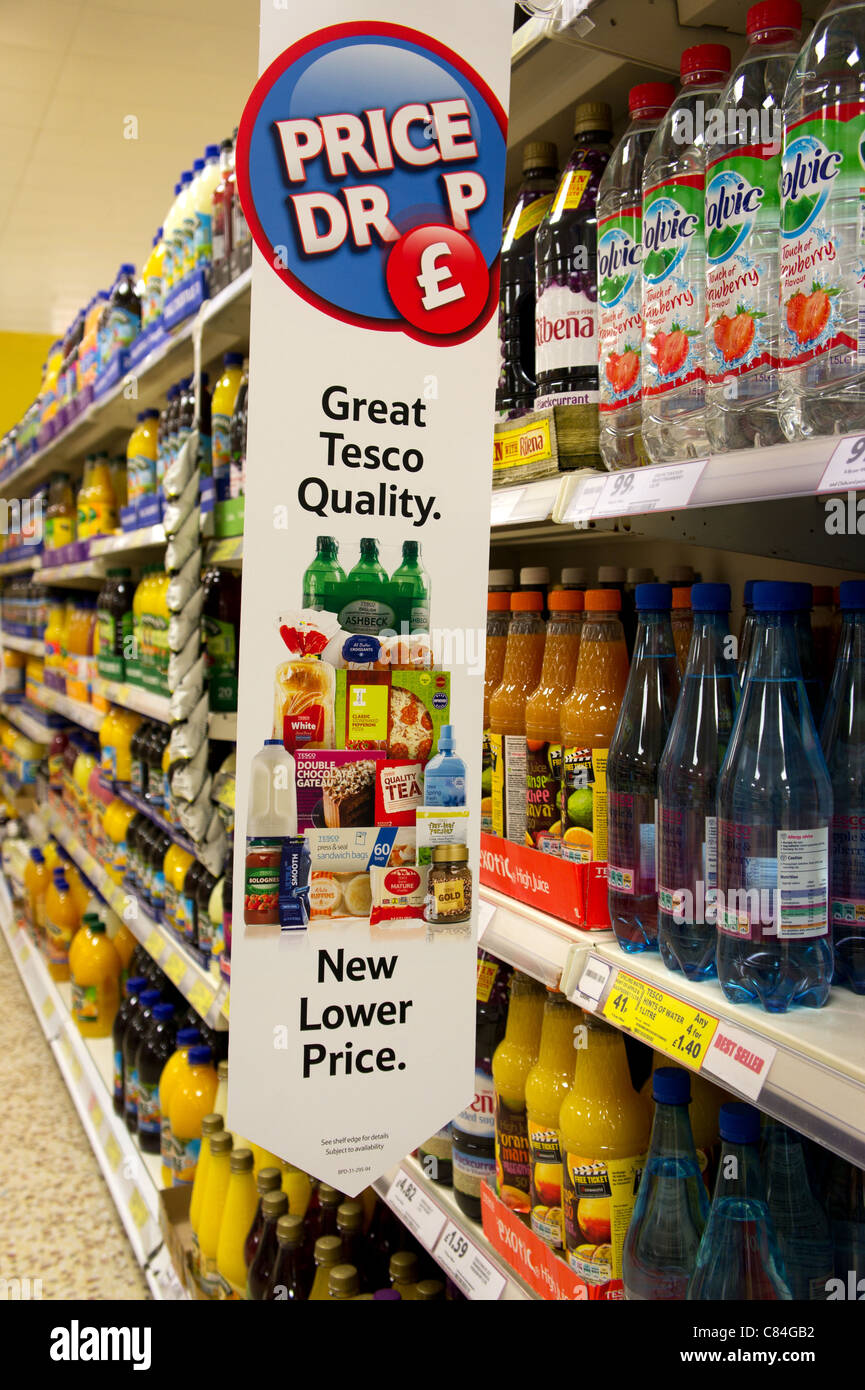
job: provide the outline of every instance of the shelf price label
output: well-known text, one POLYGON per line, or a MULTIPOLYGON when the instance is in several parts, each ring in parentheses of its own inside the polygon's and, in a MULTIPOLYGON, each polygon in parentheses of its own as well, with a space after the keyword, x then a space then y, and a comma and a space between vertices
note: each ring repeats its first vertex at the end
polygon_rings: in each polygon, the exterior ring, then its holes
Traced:
POLYGON ((699 1009, 619 969, 607 995, 602 1012, 614 1025, 631 1033, 653 1048, 661 1051, 678 1063, 693 1070, 700 1070, 719 1021, 717 1017, 699 1009))
POLYGON ((577 493, 566 515, 566 520, 580 524, 592 519, 599 519, 664 510, 677 510, 687 506, 707 464, 706 459, 679 464, 654 466, 612 472, 602 476, 601 480, 589 479, 577 493))
POLYGON ((41 1011, 46 1020, 50 1019, 55 1014, 55 1006, 50 996, 46 996, 41 1007, 41 1011))
POLYGON ((835 448, 824 471, 816 490, 818 493, 855 490, 865 488, 865 433, 843 438, 835 448))
POLYGON ((506 1279, 467 1236, 455 1222, 449 1220, 435 1250, 435 1258, 468 1297, 477 1300, 495 1301, 500 1298, 506 1286, 506 1279))
POLYGON ((757 1100, 777 1052, 777 1048, 764 1039, 721 1019, 706 1055, 703 1070, 723 1084, 731 1086, 752 1100, 757 1100))
POLYGON ((163 967, 170 980, 178 987, 186 973, 186 964, 175 952, 171 952, 164 964, 163 967))
POLYGON ((196 980, 188 992, 187 997, 189 1002, 201 1017, 205 1018, 211 1007, 215 996, 215 990, 204 982, 196 980))
POLYGON ((113 1172, 117 1171, 122 1160, 122 1152, 118 1143, 113 1134, 111 1134, 105 1144, 105 1152, 110 1166, 113 1172))
POLYGON ((88 1110, 92 1123, 97 1131, 101 1128, 104 1116, 95 1095, 92 1095, 88 1104, 88 1110))
POLYGON ((137 1187, 134 1186, 128 1204, 129 1210, 136 1228, 140 1231, 149 1219, 149 1212, 145 1203, 137 1187))
POLYGON ((389 1190, 387 1199, 388 1203, 408 1228, 428 1250, 432 1250, 445 1224, 446 1214, 425 1192, 406 1170, 400 1168, 389 1190))
POLYGON ((165 944, 164 940, 157 931, 152 930, 145 941, 145 950, 157 961, 160 957, 165 944))

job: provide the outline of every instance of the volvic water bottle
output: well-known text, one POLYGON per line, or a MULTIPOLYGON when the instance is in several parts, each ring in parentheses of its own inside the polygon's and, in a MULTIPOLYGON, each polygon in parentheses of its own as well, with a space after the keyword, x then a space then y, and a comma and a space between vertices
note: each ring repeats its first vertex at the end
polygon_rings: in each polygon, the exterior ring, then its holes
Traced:
POLYGON ((865 282, 862 235, 862 152, 865 128, 865 4, 832 0, 806 40, 792 71, 784 97, 784 139, 781 192, 780 314, 781 424, 789 439, 860 430, 865 408, 865 282))
POLYGON ((643 175, 643 262, 642 315, 646 348, 643 358, 642 431, 644 444, 652 463, 702 457, 710 451, 705 414, 704 333, 705 248, 704 241, 705 127, 730 71, 730 51, 725 45, 705 44, 686 49, 681 58, 682 89, 655 134, 647 152, 643 175))
POLYGON ((716 915, 713 899, 716 888, 716 805, 718 775, 732 732, 739 695, 739 680, 729 632, 730 587, 726 584, 702 583, 692 586, 693 631, 681 692, 658 772, 658 937, 661 957, 670 970, 681 970, 691 979, 707 978, 715 975, 716 915))
POLYGON ((601 178, 598 195, 598 316, 600 452, 608 469, 630 467, 647 462, 641 436, 641 384, 642 326, 641 310, 642 204, 642 177, 645 155, 658 124, 676 96, 670 83, 645 83, 631 88, 629 95, 630 121, 601 178))
POLYGON ((713 452, 783 442, 778 415, 778 284, 782 107, 785 88, 801 42, 801 7, 797 0, 761 0, 747 12, 748 46, 718 102, 716 128, 707 136, 705 213, 706 227, 706 321, 705 330, 707 426, 713 452))
POLYGON ((722 1146, 715 1191, 698 1252, 696 1268, 687 1292, 687 1301, 787 1301, 792 1299, 768 1206, 757 1150, 760 1134, 760 1113, 748 1104, 733 1102, 721 1105, 719 1123, 722 1146))
POLYGON ((738 715, 718 784, 718 977, 727 998, 736 1003, 759 1003, 769 1012, 782 1012, 794 1005, 822 1006, 828 998, 832 971, 832 953, 828 911, 828 841, 832 810, 832 790, 802 678, 796 631, 796 615, 801 599, 794 584, 757 582, 753 591, 755 634, 738 715))
POLYGON ((832 785, 834 804, 831 834, 830 881, 831 926, 833 935, 836 984, 844 984, 859 994, 865 994, 865 581, 846 581, 839 586, 843 627, 821 732, 821 741, 832 785))
POLYGON ((828 1218, 813 1191, 808 1173, 802 1135, 771 1119, 767 1124, 764 1161, 768 1205, 774 1224, 789 1286, 795 1301, 824 1300, 827 1295, 827 1284, 833 1275, 833 1249, 828 1218))
POLYGON ((638 618, 637 635, 630 672, 607 762, 609 911, 612 928, 622 949, 631 953, 658 948, 658 914, 656 872, 656 833, 658 765, 667 739, 679 693, 680 679, 670 620, 672 593, 670 585, 653 583, 637 585, 635 596, 638 618))
POLYGON ((659 1301, 684 1300, 696 1263, 697 1252, 708 1215, 709 1204, 689 1120, 690 1078, 687 1072, 677 1067, 659 1067, 652 1074, 652 1090, 655 1107, 651 1141, 623 1251, 623 1280, 626 1299, 659 1301))

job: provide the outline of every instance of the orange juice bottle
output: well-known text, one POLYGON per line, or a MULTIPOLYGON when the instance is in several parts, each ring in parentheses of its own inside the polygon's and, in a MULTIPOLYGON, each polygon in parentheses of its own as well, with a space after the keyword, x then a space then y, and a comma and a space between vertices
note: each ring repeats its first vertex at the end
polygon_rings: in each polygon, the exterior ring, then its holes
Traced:
POLYGON ((505 1036, 498 1044, 492 1058, 492 1070, 495 1104, 496 1191, 499 1197, 512 1210, 522 1213, 530 1212, 530 1161, 526 1109, 526 1080, 538 1057, 545 998, 544 988, 530 976, 514 970, 509 983, 509 1003, 505 1036))
POLYGON ((553 1249, 562 1249, 562 1158, 559 1129, 559 1113, 572 1081, 574 1069, 575 1030, 580 1021, 580 1011, 562 995, 551 992, 545 1001, 538 1058, 528 1074, 525 1085, 527 1125, 530 1162, 531 1229, 553 1249))
POLYGON ((254 1161, 252 1152, 247 1148, 235 1148, 231 1155, 229 1183, 219 1229, 216 1264, 223 1297, 245 1299, 247 1268, 244 1254, 245 1242, 257 1210, 258 1196, 253 1169, 254 1161))
POLYGON ((186 916, 184 889, 187 872, 196 861, 194 856, 176 844, 172 844, 166 853, 164 860, 165 890, 165 917, 170 926, 182 936, 185 930, 186 916))
POLYGON ((623 629, 618 616, 622 599, 617 589, 598 589, 585 592, 585 613, 573 689, 561 708, 560 730, 563 753, 561 805, 562 803, 563 857, 579 863, 607 862, 607 813, 606 768, 608 752, 624 694, 629 669, 623 629))
POLYGON ((526 702, 527 788, 526 822, 527 826, 526 843, 546 852, 560 855, 562 828, 559 795, 561 784, 561 708, 573 689, 582 629, 583 594, 578 590, 552 590, 548 597, 549 617, 540 682, 526 702))
MULTIPOLYGON (((129 974, 131 960, 138 943, 136 938, 124 922, 120 921, 111 939, 121 963, 121 975, 120 979, 121 995, 129 974)), ((111 913, 113 920, 118 921, 111 913)))
MULTIPOLYGON (((203 1117, 201 1124, 201 1145, 192 1188, 189 1211, 189 1220, 192 1233, 192 1260, 193 1270, 197 1275, 200 1265, 200 1254, 199 1235, 204 1194, 206 1190, 211 1156, 210 1142, 216 1135, 225 1131, 221 1115, 215 1112, 203 1117)), ((233 1135, 228 1137, 233 1140, 233 1135)))
POLYGON ((649 1140, 650 1114, 645 1100, 633 1090, 622 1034, 592 1014, 583 1016, 585 1047, 578 1047, 573 1086, 561 1106, 559 1122, 563 1164, 563 1229, 568 1262, 587 1284, 611 1286, 608 1292, 622 1296, 622 1251, 649 1140))
POLYGON ((492 833, 492 762, 489 739, 490 697, 502 680, 510 618, 510 593, 492 589, 488 594, 485 663, 485 675, 483 709, 483 743, 481 793, 481 829, 487 833, 492 833))
POLYGON ((121 963, 118 954, 105 932, 105 925, 97 918, 89 923, 87 930, 80 931, 76 937, 74 963, 70 965, 72 980, 72 1010, 79 1032, 86 1037, 106 1037, 110 1035, 119 1004, 121 963))
POLYGON ((502 680, 490 696, 489 716, 492 794, 492 833, 523 844, 526 837, 525 769, 526 765, 525 711, 527 698, 538 684, 542 668, 546 629, 542 615, 544 599, 539 591, 528 591, 511 594, 511 620, 507 637, 502 680))
POLYGON ((67 880, 63 870, 56 870, 45 893, 45 921, 47 964, 49 973, 54 981, 69 981, 70 973, 68 960, 71 943, 80 925, 80 918, 67 880))
POLYGON ((198 1235, 199 1261, 199 1281, 202 1291, 211 1297, 219 1297, 219 1278, 217 1270, 217 1255, 220 1229, 230 1180, 233 1139, 230 1132, 221 1130, 210 1136, 209 1143, 210 1154, 204 1189, 199 1212, 198 1235))
POLYGON ((41 849, 33 848, 30 852, 24 875, 24 883, 27 896, 32 937, 40 945, 44 938, 44 900, 51 877, 50 872, 41 849))
POLYGON ((212 1064, 212 1053, 210 1047, 199 1045, 190 1048, 188 1056, 188 1069, 174 1089, 169 1105, 169 1122, 174 1163, 172 1186, 192 1186, 201 1145, 201 1123, 205 1115, 212 1113, 218 1082, 217 1074, 212 1064))
POLYGON ((174 1156, 169 1118, 170 1106, 175 1092, 188 1073, 190 1048, 200 1043, 200 1032, 194 1028, 178 1030, 176 1039, 177 1049, 167 1061, 160 1077, 159 1098, 161 1125, 160 1151, 162 1156, 162 1184, 168 1188, 172 1185, 174 1169, 174 1156))

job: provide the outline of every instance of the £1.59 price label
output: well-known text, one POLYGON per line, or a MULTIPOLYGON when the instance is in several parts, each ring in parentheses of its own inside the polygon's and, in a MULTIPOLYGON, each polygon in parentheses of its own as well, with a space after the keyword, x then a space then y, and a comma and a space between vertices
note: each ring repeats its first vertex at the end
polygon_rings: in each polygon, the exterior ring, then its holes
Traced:
POLYGON ((475 1300, 495 1301, 501 1297, 506 1285, 506 1278, 483 1254, 478 1248, 454 1222, 449 1220, 435 1250, 435 1258, 468 1297, 475 1300))
POLYGON ((424 1191, 402 1167, 398 1172, 388 1192, 388 1203, 408 1228, 428 1250, 432 1250, 446 1221, 445 1213, 424 1191))

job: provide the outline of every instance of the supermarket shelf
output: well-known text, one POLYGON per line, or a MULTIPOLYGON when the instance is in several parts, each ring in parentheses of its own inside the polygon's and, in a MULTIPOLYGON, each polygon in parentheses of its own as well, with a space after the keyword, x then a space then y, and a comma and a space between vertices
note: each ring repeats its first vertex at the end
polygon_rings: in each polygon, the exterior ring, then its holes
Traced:
POLYGON ((97 676, 93 683, 94 692, 113 704, 118 705, 163 723, 170 723, 169 706, 169 696, 160 696, 134 684, 109 681, 97 676))
POLYGON ((101 584, 105 578, 106 568, 103 563, 90 559, 65 565, 47 566, 40 566, 37 572, 38 583, 47 586, 80 586, 84 584, 101 584))
POLYGON ((25 703, 16 703, 0 702, 0 712, 25 736, 39 743, 50 745, 58 726, 51 726, 40 717, 42 712, 25 703))
POLYGON ((554 512, 566 478, 562 476, 506 487, 494 488, 491 501, 491 526, 494 530, 500 527, 542 523, 554 518, 554 512))
POLYGON ((26 638, 14 635, 2 630, 0 634, 0 643, 5 648, 22 652, 31 655, 43 657, 45 653, 44 640, 40 638, 26 638))
POLYGON ((480 1291, 468 1292, 468 1297, 483 1300, 524 1301, 538 1297, 505 1262, 484 1235, 481 1225, 468 1218, 458 1207, 452 1189, 431 1182, 416 1159, 407 1156, 397 1167, 374 1182, 374 1189, 419 1240, 450 1277, 455 1277, 454 1265, 443 1255, 443 1239, 452 1223, 468 1242, 469 1250, 461 1263, 467 1263, 477 1256, 486 1267, 490 1282, 483 1288, 484 1280, 477 1280, 480 1291), (418 1190, 419 1195, 409 1199, 408 1205, 394 1185, 403 1174, 418 1190))
POLYGON ((243 536, 229 537, 214 541, 208 546, 206 558, 208 564, 233 569, 241 569, 243 561, 243 536))
POLYGON ((209 737, 213 740, 221 740, 231 742, 237 742, 237 712, 228 713, 210 712, 208 719, 209 737))
POLYGON ((38 569, 41 563, 39 554, 35 552, 32 556, 5 562, 0 561, 0 579, 12 575, 28 572, 34 569, 38 569))
POLYGON ((199 314, 202 337, 202 366, 229 350, 246 345, 249 341, 252 272, 250 267, 235 279, 218 294, 203 304, 199 314))
POLYGON ((39 688, 39 699, 31 704, 63 716, 68 720, 89 731, 97 731, 101 725, 105 715, 104 711, 72 699, 44 685, 39 688))
POLYGON ((92 558, 100 559, 106 557, 110 559, 120 555, 124 560, 136 553, 159 549, 165 546, 166 538, 164 527, 160 524, 134 531, 122 532, 96 539, 91 543, 90 552, 92 558))
POLYGON ((577 954, 581 957, 598 940, 612 940, 612 933, 582 932, 540 910, 524 905, 496 890, 482 886, 479 888, 480 912, 479 944, 507 963, 532 976, 548 987, 558 989, 563 977, 569 976, 571 959, 577 954))

